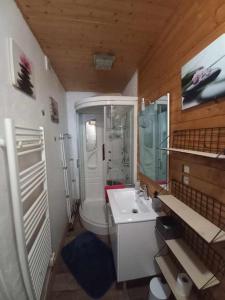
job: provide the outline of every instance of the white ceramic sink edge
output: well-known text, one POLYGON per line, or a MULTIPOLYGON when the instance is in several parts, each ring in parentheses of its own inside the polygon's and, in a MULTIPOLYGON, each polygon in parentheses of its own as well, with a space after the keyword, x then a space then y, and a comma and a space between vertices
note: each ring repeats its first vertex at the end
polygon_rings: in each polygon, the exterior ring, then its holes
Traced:
POLYGON ((137 197, 134 188, 127 188, 123 189, 113 189, 107 191, 112 212, 115 224, 124 223, 138 222, 149 221, 154 221, 157 217, 161 215, 161 214, 154 211, 152 207, 152 201, 150 197, 149 200, 146 200, 142 197, 137 197))

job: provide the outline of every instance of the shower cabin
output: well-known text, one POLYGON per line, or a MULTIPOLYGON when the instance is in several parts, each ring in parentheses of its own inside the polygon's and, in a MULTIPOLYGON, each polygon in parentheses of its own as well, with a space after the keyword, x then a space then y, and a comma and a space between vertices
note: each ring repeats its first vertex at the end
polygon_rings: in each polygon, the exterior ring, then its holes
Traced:
POLYGON ((76 104, 77 122, 77 127, 79 134, 78 140, 79 158, 80 196, 81 201, 80 210, 80 214, 81 220, 85 228, 97 234, 103 235, 108 234, 108 229, 105 208, 105 186, 126 185, 132 184, 136 181, 137 135, 137 97, 113 96, 99 96, 85 99, 76 104))

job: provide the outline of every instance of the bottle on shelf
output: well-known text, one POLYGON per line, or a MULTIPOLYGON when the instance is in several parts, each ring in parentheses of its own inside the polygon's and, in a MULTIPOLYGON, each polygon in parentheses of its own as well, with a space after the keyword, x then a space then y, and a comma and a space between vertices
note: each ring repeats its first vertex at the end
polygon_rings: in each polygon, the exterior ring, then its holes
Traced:
POLYGON ((162 207, 161 201, 158 197, 158 193, 156 190, 153 195, 152 202, 152 207, 156 212, 160 212, 161 210, 161 205, 162 207))

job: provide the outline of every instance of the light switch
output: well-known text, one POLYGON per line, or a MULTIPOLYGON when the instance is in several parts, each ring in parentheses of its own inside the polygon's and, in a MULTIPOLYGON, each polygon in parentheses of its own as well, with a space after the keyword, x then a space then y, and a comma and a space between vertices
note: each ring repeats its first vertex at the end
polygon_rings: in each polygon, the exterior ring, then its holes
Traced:
POLYGON ((190 167, 187 165, 183 165, 183 172, 187 174, 190 174, 190 167))
POLYGON ((183 179, 182 177, 183 181, 183 184, 188 185, 189 185, 189 176, 183 175, 183 179))

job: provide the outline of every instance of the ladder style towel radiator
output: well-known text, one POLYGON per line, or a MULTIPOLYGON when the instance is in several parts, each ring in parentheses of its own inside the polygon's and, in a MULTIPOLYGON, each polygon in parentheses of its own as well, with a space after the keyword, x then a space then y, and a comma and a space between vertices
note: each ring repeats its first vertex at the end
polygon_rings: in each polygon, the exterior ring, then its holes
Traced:
POLYGON ((9 119, 5 119, 5 141, 1 140, 0 145, 6 147, 8 163, 12 204, 13 214, 13 220, 15 228, 17 248, 21 272, 27 294, 29 300, 38 300, 40 299, 44 283, 52 253, 49 215, 48 200, 48 194, 46 168, 44 128, 34 129, 14 126, 13 120, 9 119))

